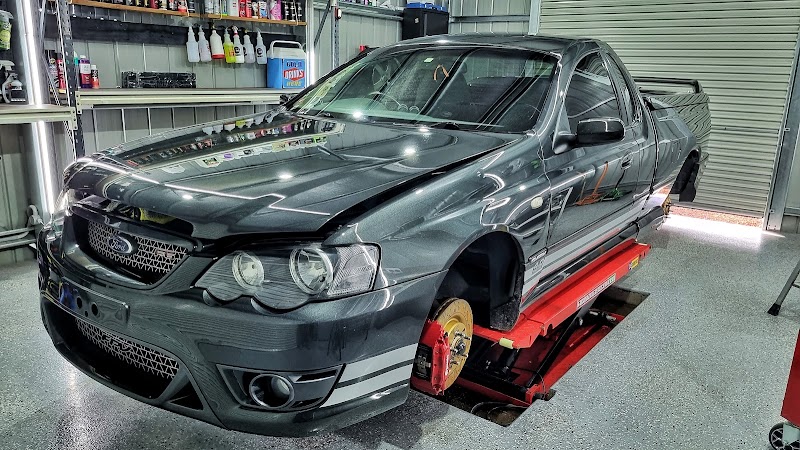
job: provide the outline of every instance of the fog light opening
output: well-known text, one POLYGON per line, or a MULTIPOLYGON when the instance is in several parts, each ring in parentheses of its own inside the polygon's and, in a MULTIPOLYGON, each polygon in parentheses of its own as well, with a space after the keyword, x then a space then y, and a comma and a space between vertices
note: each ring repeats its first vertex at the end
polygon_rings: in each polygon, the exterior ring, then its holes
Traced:
POLYGON ((262 374, 252 379, 249 384, 249 393, 252 400, 257 404, 266 408, 275 409, 281 408, 287 406, 293 401, 294 395, 294 389, 291 383, 285 378, 281 376, 272 374, 262 374))

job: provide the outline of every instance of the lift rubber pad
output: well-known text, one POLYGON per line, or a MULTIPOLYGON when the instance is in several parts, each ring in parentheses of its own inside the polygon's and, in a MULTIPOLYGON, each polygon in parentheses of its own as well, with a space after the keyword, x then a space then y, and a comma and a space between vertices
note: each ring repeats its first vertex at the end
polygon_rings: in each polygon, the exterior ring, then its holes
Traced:
POLYGON ((474 335, 495 342, 504 347, 518 349, 531 347, 536 339, 547 334, 574 314, 638 265, 649 252, 651 246, 631 240, 618 246, 591 263, 548 292, 533 305, 523 312, 516 326, 511 331, 499 331, 474 325, 474 335))
POLYGON ((797 343, 787 386, 786 393, 783 405, 782 416, 794 425, 800 424, 800 334, 797 343))

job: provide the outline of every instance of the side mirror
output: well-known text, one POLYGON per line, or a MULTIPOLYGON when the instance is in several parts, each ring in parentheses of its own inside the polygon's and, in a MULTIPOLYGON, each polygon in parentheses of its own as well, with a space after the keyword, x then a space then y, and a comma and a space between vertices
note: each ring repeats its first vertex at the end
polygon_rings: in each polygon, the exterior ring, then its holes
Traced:
POLYGON ((581 120, 577 125, 576 142, 580 145, 587 146, 615 142, 621 140, 624 136, 624 124, 619 118, 593 118, 581 120))

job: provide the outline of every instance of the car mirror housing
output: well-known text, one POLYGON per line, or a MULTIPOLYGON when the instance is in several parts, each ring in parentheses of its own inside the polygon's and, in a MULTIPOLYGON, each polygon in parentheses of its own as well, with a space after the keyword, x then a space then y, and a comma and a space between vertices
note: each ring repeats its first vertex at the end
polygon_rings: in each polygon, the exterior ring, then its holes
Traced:
POLYGON ((615 142, 621 140, 624 136, 624 124, 619 118, 594 118, 590 119, 584 119, 577 123, 576 144, 588 146, 615 142))

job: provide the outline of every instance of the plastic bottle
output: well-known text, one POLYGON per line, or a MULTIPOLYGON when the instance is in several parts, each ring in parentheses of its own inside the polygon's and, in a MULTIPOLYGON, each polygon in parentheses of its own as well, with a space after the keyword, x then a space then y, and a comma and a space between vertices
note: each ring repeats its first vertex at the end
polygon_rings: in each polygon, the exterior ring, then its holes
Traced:
POLYGON ((214 27, 212 29, 209 44, 210 42, 211 55, 212 59, 225 59, 225 53, 223 43, 221 38, 214 27))
POLYGON ((79 60, 80 88, 92 88, 91 75, 91 67, 90 60, 84 55, 80 55, 79 60))
POLYGON ((229 0, 227 1, 228 9, 227 14, 230 16, 239 16, 239 13, 238 0, 229 0))
POLYGON ((56 62, 58 70, 58 89, 59 93, 66 93, 66 80, 65 65, 62 53, 56 53, 56 62))
POLYGON ((100 89, 99 72, 97 68, 96 65, 91 65, 91 88, 94 89, 100 89))
POLYGON ((226 63, 232 64, 236 63, 236 59, 234 51, 234 45, 226 28, 224 32, 224 40, 223 44, 224 52, 226 63))
POLYGON ((250 36, 246 33, 244 33, 243 41, 244 40, 243 46, 244 54, 244 63, 253 63, 256 61, 255 50, 250 38, 250 36))
POLYGON ((245 61, 244 53, 242 44, 240 38, 238 34, 238 29, 235 25, 233 28, 232 26, 233 34, 233 46, 235 61, 235 63, 240 64, 244 63, 245 61))
POLYGON ((196 63, 200 61, 200 54, 198 42, 196 41, 194 33, 192 26, 188 26, 188 30, 187 43, 186 43, 188 58, 188 62, 192 63, 196 63))
POLYGON ((199 53, 199 60, 202 62, 210 62, 212 59, 212 54, 209 42, 206 38, 203 30, 201 25, 198 35, 199 37, 198 41, 199 53))
POLYGON ((205 14, 215 14, 214 9, 214 1, 212 0, 204 0, 204 8, 203 10, 205 14))
POLYGON ((260 31, 257 31, 257 40, 255 48, 256 63, 263 65, 267 64, 267 53, 266 48, 264 44, 262 36, 260 31))

